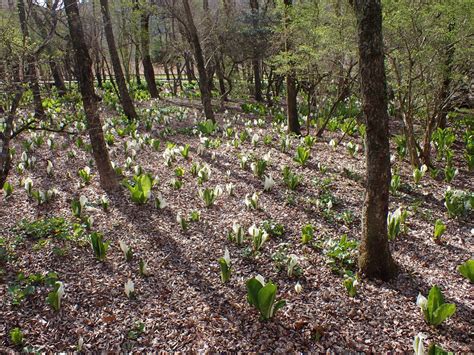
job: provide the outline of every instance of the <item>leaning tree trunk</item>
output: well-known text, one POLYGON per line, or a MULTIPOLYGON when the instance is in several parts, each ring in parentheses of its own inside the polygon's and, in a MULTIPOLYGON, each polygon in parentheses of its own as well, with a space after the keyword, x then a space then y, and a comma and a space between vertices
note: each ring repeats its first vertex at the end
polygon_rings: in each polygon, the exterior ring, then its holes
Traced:
POLYGON ((100 0, 101 8, 103 19, 105 33, 114 72, 114 73, 118 87, 120 98, 125 115, 130 119, 137 119, 138 117, 132 100, 130 96, 124 76, 118 53, 114 37, 111 20, 109 9, 108 0, 100 0))
MULTIPOLYGON (((42 104, 42 100, 41 95, 40 88, 37 75, 37 64, 35 56, 32 54, 27 54, 26 56, 27 66, 27 70, 26 70, 28 82, 33 95, 33 99, 35 110, 35 118, 42 121, 45 117, 45 113, 42 104)), ((20 23, 21 30, 25 41, 29 40, 29 32, 27 23, 25 5, 24 0, 19 0, 17 5, 20 23)))
MULTIPOLYGON (((288 131, 295 134, 299 135, 301 134, 300 125, 298 120, 297 103, 297 95, 296 82, 295 75, 290 68, 290 73, 287 74, 286 79, 286 87, 287 111, 288 131)), ((284 0, 285 7, 285 11, 287 12, 293 5, 292 0, 284 0)), ((291 44, 289 39, 287 37, 285 44, 285 50, 289 51, 291 44)), ((289 16, 291 16, 287 13, 285 15, 285 28, 288 28, 289 24, 289 16)))
POLYGON ((387 280, 395 275, 397 267, 390 253, 387 234, 387 219, 389 200, 389 186, 391 178, 390 165, 389 134, 387 103, 386 81, 384 63, 382 28, 382 13, 380 0, 354 0, 353 5, 357 17, 359 52, 359 63, 361 78, 361 87, 363 110, 366 120, 367 131, 366 136, 366 191, 362 214, 362 232, 359 261, 359 267, 362 274, 370 278, 375 278, 387 280))
POLYGON ((201 95, 201 100, 203 105, 206 119, 216 122, 212 108, 212 100, 207 71, 206 71, 204 58, 198 35, 196 26, 195 26, 188 0, 183 0, 184 10, 185 9, 187 37, 193 49, 196 63, 199 75, 199 84, 201 95))
POLYGON ((148 90, 152 98, 159 98, 159 94, 156 83, 154 70, 153 65, 151 60, 149 38, 149 21, 150 15, 144 12, 141 16, 141 22, 140 20, 141 28, 141 33, 140 40, 141 38, 142 56, 142 61, 144 74, 146 82, 147 82, 148 90))
POLYGON ((74 49, 77 69, 77 76, 79 83, 84 108, 86 115, 88 126, 88 131, 95 161, 100 177, 100 183, 103 189, 107 191, 113 191, 119 187, 117 178, 111 164, 104 138, 101 121, 99 116, 97 104, 97 98, 94 90, 94 86, 92 68, 92 62, 87 49, 78 7, 76 0, 64 0, 65 7, 72 44, 74 49))

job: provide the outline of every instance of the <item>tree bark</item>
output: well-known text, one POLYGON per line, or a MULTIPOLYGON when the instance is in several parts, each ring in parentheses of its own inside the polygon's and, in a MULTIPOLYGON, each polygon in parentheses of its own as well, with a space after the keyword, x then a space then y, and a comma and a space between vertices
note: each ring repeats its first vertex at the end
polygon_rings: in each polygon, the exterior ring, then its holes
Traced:
POLYGON ((206 118, 207 119, 215 122, 214 113, 212 109, 212 100, 207 71, 206 71, 204 58, 196 26, 195 26, 192 14, 188 0, 183 0, 183 4, 186 18, 186 29, 188 40, 192 46, 199 75, 199 84, 201 95, 201 100, 203 105, 206 118))
POLYGON ((64 0, 65 7, 70 35, 75 54, 77 70, 77 76, 82 97, 83 104, 86 115, 88 126, 88 131, 95 161, 99 174, 101 187, 107 191, 112 191, 118 189, 119 185, 114 171, 111 164, 104 138, 101 122, 98 111, 96 93, 95 95, 92 68, 92 62, 87 49, 78 7, 76 0, 64 0))
MULTIPOLYGON (((296 79, 294 74, 290 68, 290 72, 286 76, 286 91, 287 111, 288 131, 295 134, 299 135, 301 134, 301 130, 298 118, 297 105, 297 96, 296 79)), ((284 22, 285 20, 285 29, 288 29, 289 23, 289 18, 288 9, 293 6, 292 0, 284 0, 285 8, 286 12, 284 22)), ((291 43, 287 35, 285 46, 286 46, 285 50, 289 51, 291 47, 291 43)))
MULTIPOLYGON (((30 53, 26 54, 27 68, 26 73, 30 89, 32 90, 34 106, 35 108, 35 118, 38 120, 42 120, 45 118, 45 114, 44 110, 42 106, 42 101, 39 83, 37 73, 37 64, 36 59, 34 55, 30 53)), ((22 34, 25 42, 29 39, 29 32, 27 22, 25 6, 24 0, 18 0, 17 6, 22 34)))
POLYGON ((391 278, 396 274, 397 268, 389 249, 387 230, 387 219, 389 200, 389 186, 391 178, 390 165, 389 130, 388 122, 386 80, 384 62, 382 27, 382 13, 380 0, 353 0, 353 6, 357 17, 359 56, 359 65, 361 77, 361 87, 363 110, 366 120, 366 191, 362 214, 362 232, 360 248, 359 265, 360 270, 365 277, 387 280, 391 278))
MULTIPOLYGON (((261 102, 263 101, 262 88, 261 75, 260 60, 258 50, 258 44, 256 41, 253 47, 253 55, 252 64, 254 76, 254 97, 256 101, 261 102)), ((252 25, 255 32, 258 30, 259 5, 258 0, 250 0, 250 5, 252 16, 252 25)))
POLYGON ((142 57, 142 61, 144 74, 146 82, 147 82, 148 90, 152 98, 159 98, 159 94, 158 89, 156 83, 154 70, 153 65, 151 60, 149 38, 149 23, 150 13, 149 15, 144 8, 144 12, 141 16, 141 22, 140 20, 141 28, 141 37, 142 57))
POLYGON ((115 42, 109 8, 108 0, 100 0, 102 16, 103 16, 103 21, 106 38, 108 44, 109 52, 115 77, 118 87, 120 98, 125 115, 130 119, 137 119, 138 117, 132 100, 129 93, 123 72, 115 42))

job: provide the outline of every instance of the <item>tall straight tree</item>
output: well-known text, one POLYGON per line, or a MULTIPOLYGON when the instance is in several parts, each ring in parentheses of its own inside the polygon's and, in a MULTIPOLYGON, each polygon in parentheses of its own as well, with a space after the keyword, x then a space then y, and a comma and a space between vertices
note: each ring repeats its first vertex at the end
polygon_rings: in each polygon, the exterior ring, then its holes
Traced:
POLYGON ((391 178, 390 165, 389 134, 389 118, 387 110, 387 93, 384 60, 382 29, 382 13, 380 0, 353 0, 352 4, 357 17, 359 62, 363 112, 366 120, 366 191, 362 214, 362 238, 360 247, 359 266, 362 273, 367 277, 388 280, 396 274, 397 267, 390 253, 387 234, 387 219, 389 200, 389 186, 391 178))
MULTIPOLYGON (((45 117, 45 113, 42 105, 42 101, 39 83, 37 73, 37 63, 34 54, 28 53, 26 57, 27 66, 26 71, 26 75, 28 83, 33 95, 33 99, 35 110, 35 118, 42 121, 45 117)), ((19 16, 20 24, 24 42, 28 42, 30 38, 28 26, 26 13, 25 4, 24 0, 18 0, 17 7, 19 16)))
POLYGON ((140 39, 141 45, 142 61, 145 79, 147 83, 148 90, 152 98, 159 98, 159 94, 156 83, 154 70, 153 65, 151 60, 150 49, 149 24, 150 19, 150 15, 147 8, 142 8, 142 13, 140 19, 140 39))
MULTIPOLYGON (((289 72, 286 76, 286 91, 287 111, 288 131, 295 134, 299 135, 301 134, 301 130, 298 118, 297 105, 297 95, 296 80, 295 75, 291 67, 289 72)), ((285 10, 285 16, 284 21, 286 32, 285 49, 288 53, 291 47, 291 42, 289 33, 289 24, 291 15, 290 12, 293 5, 292 0, 284 0, 285 10)))
POLYGON ((72 44, 75 54, 77 78, 79 83, 84 108, 86 115, 90 140, 96 165, 99 172, 101 187, 108 192, 117 189, 119 185, 113 168, 111 164, 104 138, 101 121, 99 116, 97 104, 97 97, 94 90, 94 86, 92 68, 92 62, 87 47, 84 36, 83 29, 76 0, 64 0, 65 7, 70 35, 72 44))
POLYGON ((200 41, 188 0, 183 0, 183 4, 186 21, 186 35, 189 42, 194 51, 194 55, 199 75, 199 86, 201 94, 201 99, 204 109, 205 115, 207 120, 215 121, 214 114, 212 108, 212 99, 208 76, 205 65, 205 62, 200 41))
POLYGON ((100 0, 100 1, 105 33, 114 72, 123 109, 126 116, 130 119, 137 119, 138 117, 132 100, 130 96, 124 76, 117 49, 114 36, 111 19, 109 8, 108 0, 100 0))
MULTIPOLYGON (((257 41, 253 46, 253 53, 252 64, 254 75, 254 96, 255 100, 259 102, 263 101, 261 77, 260 62, 258 45, 257 41)), ((250 0, 250 5, 252 17, 252 21, 253 31, 256 32, 258 31, 259 23, 259 4, 258 0, 250 0)))

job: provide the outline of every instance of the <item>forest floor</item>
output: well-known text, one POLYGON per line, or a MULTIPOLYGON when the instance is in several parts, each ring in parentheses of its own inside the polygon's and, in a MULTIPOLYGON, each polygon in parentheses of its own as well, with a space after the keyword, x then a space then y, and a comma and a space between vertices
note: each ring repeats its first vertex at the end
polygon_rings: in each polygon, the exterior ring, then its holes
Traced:
MULTIPOLYGON (((274 352, 307 351, 361 351, 366 352, 411 351, 414 336, 421 332, 429 336, 427 340, 454 352, 474 352, 473 318, 474 298, 473 286, 457 272, 457 266, 474 255, 473 219, 449 219, 443 204, 447 183, 425 175, 418 186, 414 186, 410 164, 398 164, 403 187, 391 199, 390 212, 401 206, 409 212, 405 231, 389 244, 399 268, 399 275, 389 283, 361 279, 356 297, 349 297, 343 285, 344 276, 330 268, 327 250, 345 234, 351 240, 359 240, 361 225, 360 217, 364 191, 364 157, 361 151, 352 158, 343 143, 333 149, 327 142, 342 135, 338 132, 328 132, 312 146, 310 160, 303 168, 293 160, 298 139, 286 153, 281 151, 279 137, 272 128, 251 127, 261 137, 255 147, 248 141, 236 148, 229 144, 231 138, 222 138, 222 145, 198 155, 199 137, 185 128, 193 126, 197 111, 188 108, 180 110, 180 120, 171 111, 169 123, 155 123, 148 133, 142 126, 137 130, 163 142, 157 151, 146 145, 133 147, 137 153, 133 165, 140 164, 144 171, 159 178, 159 185, 153 188, 153 196, 160 192, 170 205, 163 209, 156 208, 151 201, 144 205, 134 205, 126 188, 109 196, 110 208, 106 213, 97 202, 104 194, 94 167, 91 183, 81 187, 77 171, 90 163, 91 155, 75 145, 77 137, 55 133, 55 148, 50 150, 46 144, 34 149, 36 167, 20 175, 13 168, 9 180, 15 188, 11 197, 0 199, 0 239, 11 255, 3 268, 0 286, 0 351, 19 350, 10 343, 9 331, 18 326, 24 334, 24 346, 36 351, 75 351, 82 342, 82 351, 136 351, 161 349, 167 351, 231 351, 274 352), (87 216, 93 216, 93 230, 102 232, 110 244, 105 262, 97 261, 86 239, 48 236, 39 239, 20 228, 21 220, 33 221, 45 217, 63 217, 68 225, 79 222, 71 213, 71 201, 81 195, 88 197, 87 216), (278 285, 277 299, 286 299, 287 305, 268 321, 260 321, 258 312, 247 303, 245 281, 258 274, 278 285), (21 271, 24 275, 56 273, 65 286, 65 294, 59 311, 54 311, 45 301, 49 288, 42 283, 16 306, 12 300, 11 286, 25 287, 17 277, 21 271), (227 235, 235 221, 246 229, 270 219, 284 226, 284 235, 270 238, 255 258, 248 253, 248 234, 243 247, 229 240, 227 235), (447 301, 456 304, 457 312, 437 329, 427 325, 416 303, 418 293, 425 295, 434 284, 440 287, 447 301), (270 162, 265 174, 271 174, 277 184, 272 190, 263 192, 263 182, 249 170, 240 168, 238 156, 248 152, 259 158, 270 152, 270 162), (60 194, 50 202, 38 206, 18 183, 27 175, 33 180, 34 188, 56 188, 60 194), (179 157, 170 169, 164 164, 162 154, 167 142, 191 145, 189 160, 179 157), (220 185, 225 190, 213 206, 206 208, 198 195, 198 188, 220 185), (221 284, 217 259, 223 256, 225 248, 229 250, 232 262, 232 274, 229 283, 221 284), (281 168, 285 164, 303 179, 295 193, 289 193, 282 179, 281 168), (285 265, 279 270, 279 260, 295 253, 302 271, 302 276, 288 278, 285 265), (208 163, 211 169, 210 179, 201 186, 190 173, 192 163, 208 163), (193 210, 201 211, 201 221, 190 223, 187 231, 182 231, 176 220, 177 213, 187 216, 193 210), (448 226, 440 244, 432 240, 434 221, 439 218, 448 226), (313 243, 302 245, 301 228, 310 223, 316 228, 313 243), (260 193, 260 210, 249 210, 244 204, 245 194, 260 193), (179 165, 185 169, 182 188, 175 190, 170 184, 179 165), (127 263, 118 245, 123 240, 133 249, 133 259, 127 263), (128 299, 124 292, 124 283, 129 279, 134 281, 136 298, 128 299), (147 260, 150 271, 148 278, 139 275, 139 260, 147 260), (54 164, 53 177, 46 174, 47 159, 54 164), (232 182, 235 188, 233 197, 226 192, 225 185, 232 182), (158 135, 166 126, 173 129, 165 139, 158 135), (262 138, 270 133, 274 139, 264 144, 262 138), (297 281, 302 285, 302 293, 294 292, 297 281), (67 155, 73 149, 76 156, 67 155)), ((122 167, 126 161, 124 142, 133 138, 116 136, 110 151, 112 161, 122 167)), ((461 166, 459 174, 450 185, 455 189, 472 190, 474 175, 461 166)), ((244 129, 243 122, 256 117, 240 113, 233 127, 239 132, 244 129)), ((23 141, 29 137, 25 133, 15 143, 16 152, 14 166, 19 162, 23 141)), ((352 268, 357 250, 348 250, 345 267, 352 268)), ((219 123, 234 118, 233 111, 217 115, 219 123)), ((351 141, 363 146, 361 138, 351 137, 351 141)), ((131 178, 133 171, 124 169, 125 176, 131 178)), ((104 110, 103 117, 112 114, 104 110)))

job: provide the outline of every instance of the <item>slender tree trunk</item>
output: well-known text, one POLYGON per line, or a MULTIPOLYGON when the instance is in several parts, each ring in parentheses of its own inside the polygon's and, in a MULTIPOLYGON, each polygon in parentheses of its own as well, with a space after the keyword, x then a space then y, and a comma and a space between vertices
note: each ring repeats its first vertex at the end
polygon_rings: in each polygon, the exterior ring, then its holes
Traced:
POLYGON ((103 189, 107 191, 112 191, 119 187, 117 178, 111 164, 104 138, 101 121, 98 113, 97 100, 94 88, 92 68, 92 62, 87 49, 78 7, 76 0, 64 0, 65 7, 72 44, 74 49, 77 68, 77 76, 79 83, 84 108, 86 115, 88 126, 88 131, 95 161, 100 177, 100 183, 103 189))
POLYGON ((152 98, 159 98, 159 94, 158 89, 156 84, 155 75, 150 53, 149 42, 149 21, 150 15, 144 12, 141 16, 141 37, 142 57, 142 61, 145 79, 147 83, 148 89, 152 98))
POLYGON ((387 219, 389 200, 389 186, 391 178, 390 165, 389 130, 388 122, 386 80, 385 74, 382 31, 382 13, 380 0, 354 0, 353 5, 357 18, 359 41, 359 61, 363 110, 366 120, 367 133, 366 138, 366 169, 367 179, 366 191, 362 215, 362 234, 360 247, 359 268, 366 277, 386 280, 392 278, 396 273, 397 267, 390 253, 387 234, 387 219))
POLYGON ((195 26, 188 0, 183 0, 184 10, 185 10, 187 37, 193 49, 196 63, 199 75, 199 84, 201 95, 201 100, 203 105, 206 118, 207 119, 215 122, 214 113, 212 109, 212 100, 207 71, 206 71, 204 58, 198 35, 196 26, 195 26))
POLYGON ((135 54, 134 58, 135 72, 136 81, 138 86, 141 86, 140 66, 140 57, 139 46, 138 43, 135 47, 135 54))
MULTIPOLYGON (((286 79, 286 91, 287 111, 288 131, 295 134, 300 135, 301 131, 299 122, 298 118, 297 105, 297 92, 295 75, 290 68, 290 73, 287 74, 286 79)), ((288 11, 293 5, 292 0, 284 0, 285 8, 285 28, 288 29, 289 25, 290 18, 288 11)), ((289 36, 287 34, 287 38, 285 42, 286 51, 289 51, 291 47, 289 36)))
POLYGON ((120 98, 125 115, 130 119, 137 119, 138 117, 132 100, 129 93, 123 72, 115 42, 109 9, 108 0, 100 0, 101 8, 103 19, 105 33, 114 72, 119 92, 120 98))
MULTIPOLYGON (((42 105, 42 101, 39 83, 37 73, 37 64, 35 56, 32 54, 27 54, 26 58, 27 64, 27 71, 26 69, 28 83, 32 91, 35 110, 35 118, 42 121, 45 117, 45 113, 42 105)), ((18 0, 17 6, 18 10, 19 17, 21 30, 23 35, 24 41, 29 41, 29 32, 27 22, 25 5, 24 0, 18 0)))
MULTIPOLYGON (((261 102, 263 101, 261 75, 260 61, 258 49, 258 41, 253 46, 253 57, 252 62, 254 81, 254 97, 256 101, 261 102)), ((254 32, 258 31, 259 23, 259 5, 258 0, 250 0, 250 4, 252 16, 252 24, 254 32)))

